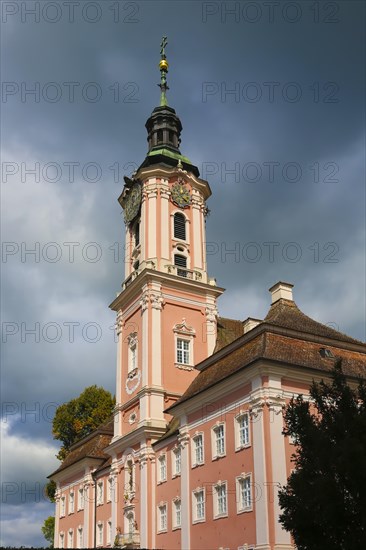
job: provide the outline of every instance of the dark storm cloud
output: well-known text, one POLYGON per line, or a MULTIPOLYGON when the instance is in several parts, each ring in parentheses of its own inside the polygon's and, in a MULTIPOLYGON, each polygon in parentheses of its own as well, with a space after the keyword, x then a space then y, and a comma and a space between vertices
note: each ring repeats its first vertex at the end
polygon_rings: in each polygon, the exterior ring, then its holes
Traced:
MULTIPOLYGON (((2 392, 6 405, 2 439, 9 456, 21 449, 14 462, 18 467, 26 454, 34 464, 26 473, 27 483, 35 482, 54 469, 55 444, 52 440, 48 404, 63 402, 79 394, 84 387, 95 383, 114 391, 115 353, 112 313, 107 309, 125 276, 122 255, 124 229, 118 199, 123 175, 141 163, 147 150, 145 121, 158 102, 158 60, 161 35, 168 34, 169 101, 183 121, 182 150, 210 182, 213 194, 208 204, 212 212, 206 223, 209 272, 227 289, 219 304, 221 314, 235 318, 264 317, 270 304, 267 289, 280 279, 295 283, 294 298, 304 312, 357 338, 365 339, 365 290, 364 79, 364 4, 360 2, 314 2, 281 3, 270 16, 268 3, 257 2, 258 12, 246 2, 145 2, 120 3, 119 15, 109 8, 117 3, 102 1, 102 17, 95 23, 87 22, 94 12, 81 13, 87 2, 80 2, 72 24, 64 10, 60 21, 51 24, 42 13, 38 24, 28 15, 22 23, 20 12, 3 19, 3 79, 12 91, 2 102, 2 162, 13 163, 3 184, 3 240, 16 246, 3 263, 2 313, 7 339, 3 342, 2 392), (97 323, 103 334, 97 342, 87 341, 81 330, 89 323, 97 323), (54 332, 41 333, 50 322, 61 328, 61 339, 51 344, 54 332), (87 245, 94 242, 102 253, 97 262, 90 261, 87 245), (39 162, 40 181, 22 171, 21 162, 29 169, 39 162), (39 261, 30 255, 22 256, 22 243, 29 249, 39 244, 39 261), (21 335, 39 322, 40 342, 31 335, 21 335), (39 103, 23 91, 39 85, 39 103), (69 242, 77 242, 74 261, 70 260, 69 242), (76 322, 74 341, 70 342, 69 322, 76 322), (57 263, 50 259, 56 250, 62 253, 57 263), (40 411, 40 418, 26 412, 33 408, 40 411), (239 5, 239 11, 230 16, 229 10, 239 5), (92 102, 93 93, 101 92, 100 98, 92 102), (50 98, 61 91, 61 96, 54 102, 50 98), (52 242, 60 248, 46 248, 52 242)), ((20 492, 3 523, 3 544, 41 544, 39 529, 31 526, 51 513, 46 505, 23 503, 20 492), (22 522, 24 538, 14 539, 16 522, 22 522)), ((4 481, 16 481, 16 472, 9 461, 4 481)))

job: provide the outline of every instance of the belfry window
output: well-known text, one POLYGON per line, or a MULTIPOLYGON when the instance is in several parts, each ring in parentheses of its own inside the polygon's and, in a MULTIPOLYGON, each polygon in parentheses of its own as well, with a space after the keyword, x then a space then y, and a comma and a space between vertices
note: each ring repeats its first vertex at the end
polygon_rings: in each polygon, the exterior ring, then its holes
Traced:
POLYGON ((177 275, 183 277, 187 277, 187 270, 186 272, 187 264, 187 258, 184 256, 179 254, 175 254, 174 257, 174 265, 177 266, 177 275), (180 267, 184 269, 179 269, 180 267))
POLYGON ((158 130, 157 135, 157 140, 158 144, 163 143, 163 130, 158 130))
POLYGON ((174 238, 180 239, 182 240, 186 240, 186 220, 184 215, 180 213, 176 213, 174 216, 174 238))
POLYGON ((134 226, 133 232, 134 242, 135 247, 139 245, 140 243, 140 226, 139 222, 136 222, 134 226))

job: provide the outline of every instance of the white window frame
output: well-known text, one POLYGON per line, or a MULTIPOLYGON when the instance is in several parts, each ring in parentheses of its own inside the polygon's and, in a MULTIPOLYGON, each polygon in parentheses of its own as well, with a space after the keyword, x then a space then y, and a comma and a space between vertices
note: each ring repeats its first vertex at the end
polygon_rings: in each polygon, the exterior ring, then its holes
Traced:
POLYGON ((192 444, 192 468, 202 465, 205 461, 204 442, 204 433, 202 432, 198 432, 193 435, 193 436, 191 440, 192 444), (197 460, 198 453, 197 452, 197 441, 200 437, 202 440, 202 458, 201 460, 197 460))
POLYGON ((113 544, 112 543, 112 521, 110 518, 107 522, 107 545, 113 544))
POLYGON ((74 513, 75 507, 75 494, 73 490, 71 490, 69 494, 69 498, 68 513, 69 515, 74 513))
POLYGON ((197 487, 196 489, 192 491, 192 522, 193 524, 197 523, 201 523, 206 521, 206 501, 205 488, 201 487, 197 487), (201 503, 203 507, 203 515, 201 516, 198 515, 198 502, 197 498, 201 493, 203 497, 203 498, 201 503))
POLYGON ((104 540, 104 526, 102 521, 99 521, 97 524, 97 545, 95 546, 99 547, 103 546, 104 540))
POLYGON ((78 526, 77 531, 77 548, 84 548, 83 539, 83 528, 82 526, 78 526))
POLYGON ((182 323, 177 323, 173 328, 174 335, 174 339, 175 367, 184 370, 193 370, 194 366, 194 340, 196 333, 193 327, 187 325, 185 320, 183 317, 182 323), (183 362, 178 361, 178 340, 180 340, 188 342, 188 362, 183 362))
POLYGON ((66 498, 65 496, 61 496, 60 499, 60 517, 65 517, 66 513, 66 498))
POLYGON ((176 363, 182 365, 189 365, 191 364, 190 359, 190 350, 191 346, 190 343, 190 339, 189 339, 182 337, 177 337, 176 344, 176 363), (181 356, 181 360, 179 360, 179 355, 181 356))
POLYGON ((68 531, 68 548, 73 548, 74 540, 74 533, 72 528, 71 527, 68 531))
POLYGON ((63 531, 59 533, 59 546, 61 549, 65 548, 65 535, 63 531))
POLYGON ((228 516, 228 492, 227 481, 218 481, 213 487, 213 514, 214 519, 217 519, 228 516), (222 511, 219 510, 220 500, 220 496, 224 500, 225 504, 225 509, 222 511), (224 491, 224 498, 220 494, 223 489, 224 491))
POLYGON ((158 480, 158 484, 163 483, 167 481, 167 456, 165 452, 158 457, 157 465, 158 469, 157 476, 158 480))
POLYGON ((172 530, 181 529, 182 521, 182 513, 181 498, 179 497, 175 497, 177 498, 173 499, 172 506, 172 530), (179 508, 179 521, 177 521, 178 511, 179 508))
POLYGON ((250 422, 250 416, 248 411, 241 411, 234 418, 235 442, 235 450, 238 451, 251 446, 250 422), (241 431, 240 422, 242 418, 247 418, 247 433, 248 437, 247 442, 241 442, 241 431))
POLYGON ((84 486, 80 486, 78 490, 78 497, 77 510, 79 511, 84 509, 85 502, 84 493, 84 486))
MULTIPOLYGON (((183 245, 189 245, 190 243, 190 227, 191 221, 189 217, 181 210, 177 209, 175 209, 170 213, 171 219, 171 238, 176 244, 175 251, 177 246, 183 245), (186 239, 184 240, 178 238, 174 236, 174 216, 178 213, 183 214, 185 218, 185 227, 186 239)), ((181 251, 176 251, 178 252, 173 252, 176 253, 181 253, 181 251)))
POLYGON ((167 532, 168 520, 168 509, 167 502, 162 502, 158 505, 157 510, 157 532, 160 533, 167 532), (162 511, 165 511, 165 522, 162 521, 164 516, 162 511))
POLYGON ((97 506, 103 505, 104 499, 104 480, 102 479, 98 481, 97 482, 97 506))
POLYGON ((181 457, 182 459, 181 446, 179 445, 172 450, 172 476, 173 478, 181 475, 181 457), (179 468, 177 468, 178 463, 179 464, 179 468))
POLYGON ((109 477, 107 480, 107 502, 111 502, 113 500, 114 488, 114 483, 115 479, 113 477, 109 477))
POLYGON ((253 511, 253 494, 252 473, 243 473, 236 477, 236 494, 237 510, 237 514, 242 513, 249 512, 253 511), (250 506, 246 506, 242 501, 242 484, 249 482, 250 492, 250 506))
POLYGON ((225 422, 218 422, 212 427, 211 431, 212 453, 212 460, 217 460, 218 458, 226 456, 226 427, 225 422), (218 441, 218 434, 222 432, 222 439, 220 436, 220 441, 222 441, 222 447, 224 448, 219 449, 218 441))

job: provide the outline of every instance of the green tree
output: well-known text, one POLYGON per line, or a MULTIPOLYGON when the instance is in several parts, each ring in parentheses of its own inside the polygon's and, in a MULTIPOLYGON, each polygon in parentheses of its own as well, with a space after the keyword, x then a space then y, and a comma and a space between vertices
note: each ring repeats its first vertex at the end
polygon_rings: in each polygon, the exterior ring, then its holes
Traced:
POLYGON ((43 534, 45 538, 50 544, 50 548, 54 548, 54 536, 55 518, 54 516, 50 516, 46 519, 45 519, 44 523, 41 529, 43 534))
POLYGON ((62 442, 62 446, 57 456, 62 461, 68 453, 71 446, 78 440, 88 435, 109 418, 112 414, 115 403, 115 400, 108 391, 100 387, 94 385, 85 389, 77 398, 73 399, 57 408, 53 421, 53 436, 62 442))
POLYGON ((291 533, 298 550, 323 550, 333 548, 341 550, 350 550, 356 548, 366 548, 366 388, 362 381, 354 391, 349 386, 343 373, 341 364, 339 361, 333 370, 331 383, 313 383, 310 391, 311 401, 307 401, 301 395, 292 399, 285 411, 285 424, 284 435, 291 436, 298 448, 293 457, 295 469, 289 478, 286 486, 280 490, 279 501, 282 511, 280 521, 284 528, 291 533))

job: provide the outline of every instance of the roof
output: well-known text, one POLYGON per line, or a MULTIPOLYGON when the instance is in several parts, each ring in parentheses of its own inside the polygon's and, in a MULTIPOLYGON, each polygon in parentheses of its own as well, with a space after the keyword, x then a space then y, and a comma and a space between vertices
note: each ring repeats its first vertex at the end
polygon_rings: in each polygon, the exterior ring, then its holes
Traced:
POLYGON ((90 434, 74 444, 70 449, 70 451, 58 469, 49 476, 47 477, 52 477, 53 475, 62 471, 79 461, 85 458, 94 458, 101 459, 102 462, 98 469, 106 466, 106 462, 110 459, 110 456, 104 453, 104 449, 109 445, 113 435, 113 418, 104 423, 90 434))
MULTIPOLYGON (((260 359, 276 362, 282 362, 292 366, 318 370, 324 372, 331 371, 337 358, 342 358, 342 365, 343 371, 347 376, 366 377, 366 344, 345 335, 310 318, 301 312, 293 301, 282 298, 272 305, 264 321, 252 330, 240 337, 240 341, 237 346, 229 348, 226 354, 219 353, 215 362, 215 353, 209 358, 207 366, 203 363, 196 367, 200 372, 187 389, 185 393, 167 410, 172 409, 178 404, 186 401, 260 359), (334 358, 325 358, 321 356, 319 351, 322 346, 321 339, 326 339, 325 347, 333 352, 334 358), (358 344, 355 351, 350 350, 349 344, 358 344), (342 343, 346 343, 346 349, 342 349, 342 343), (334 341, 334 347, 330 344, 330 339, 334 341)), ((216 345, 216 352, 223 348, 216 345)), ((236 327, 235 322, 228 327, 236 327)))
POLYGON ((218 351, 238 338, 243 335, 244 331, 242 321, 227 318, 219 317, 217 320, 217 339, 215 348, 214 353, 218 351))
POLYGON ((295 302, 281 298, 273 304, 272 304, 264 321, 280 327, 297 330, 315 335, 340 340, 338 341, 360 344, 361 342, 331 328, 312 319, 303 313, 298 307, 295 302))

